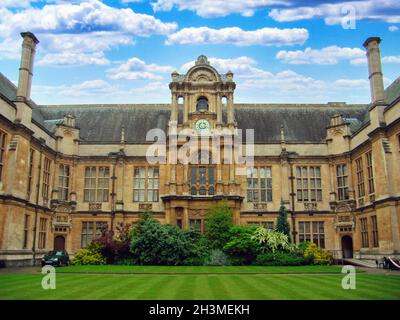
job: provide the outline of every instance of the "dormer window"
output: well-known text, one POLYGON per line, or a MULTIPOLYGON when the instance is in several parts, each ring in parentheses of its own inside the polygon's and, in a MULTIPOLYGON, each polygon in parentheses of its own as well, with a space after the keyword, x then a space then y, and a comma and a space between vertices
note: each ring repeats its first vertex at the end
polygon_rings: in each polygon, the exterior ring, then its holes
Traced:
POLYGON ((199 97, 201 98, 198 98, 196 107, 196 111, 208 111, 208 99, 204 97, 199 97))

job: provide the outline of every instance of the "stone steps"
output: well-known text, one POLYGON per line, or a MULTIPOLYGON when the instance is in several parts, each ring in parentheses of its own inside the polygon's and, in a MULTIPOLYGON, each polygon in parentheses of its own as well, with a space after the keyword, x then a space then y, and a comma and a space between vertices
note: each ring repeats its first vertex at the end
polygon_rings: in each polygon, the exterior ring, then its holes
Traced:
POLYGON ((344 261, 342 262, 357 266, 365 267, 370 268, 375 268, 377 267, 375 261, 375 260, 363 260, 351 258, 352 259, 348 258, 342 260, 344 261))

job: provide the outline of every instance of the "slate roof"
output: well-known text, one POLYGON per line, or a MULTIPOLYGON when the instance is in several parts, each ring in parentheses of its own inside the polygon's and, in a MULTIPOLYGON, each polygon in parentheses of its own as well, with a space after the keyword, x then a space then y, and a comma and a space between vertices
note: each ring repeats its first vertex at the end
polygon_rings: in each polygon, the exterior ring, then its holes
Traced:
MULTIPOLYGON (((242 129, 255 129, 255 143, 280 142, 280 126, 284 126, 286 140, 300 142, 319 142, 324 140, 326 133, 326 127, 330 122, 330 117, 336 114, 342 114, 348 121, 354 129, 358 129, 365 120, 367 113, 368 105, 348 105, 344 104, 332 105, 250 104, 235 104, 235 117, 238 123, 238 127, 242 129)), ((76 117, 76 122, 83 140, 94 142, 120 142, 121 127, 125 126, 125 137, 127 142, 134 143, 140 143, 145 142, 146 134, 151 128, 159 128, 166 131, 170 114, 170 104, 118 105, 109 105, 67 105, 61 106, 57 105, 43 106, 38 107, 45 120, 47 127, 50 120, 56 121, 63 118, 64 114, 70 114, 76 117)))
MULTIPOLYGON (((235 117, 238 123, 238 127, 242 129, 255 129, 255 143, 272 143, 280 141, 280 127, 283 125, 287 142, 321 142, 325 140, 326 128, 330 122, 330 117, 336 114, 341 114, 349 124, 353 133, 368 121, 368 104, 363 104, 327 103, 329 104, 235 104, 235 117)), ((54 132, 56 124, 60 122, 64 115, 70 114, 76 117, 76 123, 80 130, 81 140, 89 142, 120 142, 121 127, 125 126, 125 140, 129 143, 144 143, 147 131, 154 128, 166 130, 170 113, 170 104, 104 104, 82 105, 44 105, 38 106, 33 103, 33 120, 50 132, 54 132)), ((13 83, 0 73, 0 93, 12 102, 15 98, 17 89, 13 83)), ((400 77, 386 89, 387 99, 390 104, 400 95, 400 77)), ((178 119, 182 120, 182 112, 180 108, 178 119)), ((222 117, 226 119, 226 109, 222 117)))

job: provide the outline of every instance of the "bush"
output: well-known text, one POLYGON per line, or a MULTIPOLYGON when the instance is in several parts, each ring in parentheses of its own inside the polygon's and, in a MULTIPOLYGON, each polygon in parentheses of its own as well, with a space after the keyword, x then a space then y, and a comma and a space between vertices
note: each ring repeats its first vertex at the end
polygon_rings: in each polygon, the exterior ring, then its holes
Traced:
POLYGON ((255 231, 252 239, 258 242, 263 252, 272 251, 273 254, 277 251, 295 251, 296 246, 289 243, 289 237, 285 234, 281 232, 277 231, 273 231, 260 226, 255 231))
POLYGON ((93 243, 86 248, 87 249, 82 249, 77 252, 72 260, 72 264, 75 265, 102 265, 106 264, 106 260, 104 256, 102 256, 101 252, 101 248, 99 244, 93 243))
POLYGON ((311 242, 309 242, 306 247, 304 253, 304 257, 305 257, 311 260, 313 264, 320 265, 327 265, 332 264, 333 260, 333 258, 331 254, 326 250, 319 247, 315 244, 311 242))
POLYGON ((222 249, 226 245, 229 240, 230 236, 230 229, 233 224, 232 217, 232 213, 229 207, 226 202, 221 202, 215 206, 211 207, 207 213, 206 230, 204 235, 207 240, 207 244, 210 249, 222 249))
POLYGON ((257 256, 253 264, 255 265, 270 266, 296 266, 309 264, 309 261, 304 257, 300 255, 286 252, 277 252, 273 253, 269 252, 267 253, 263 253, 257 256))
POLYGON ((205 260, 204 265, 209 266, 223 266, 230 265, 230 260, 229 262, 228 256, 222 251, 217 249, 211 251, 209 257, 205 260))
POLYGON ((120 260, 124 260, 132 258, 132 254, 130 252, 130 234, 131 224, 118 223, 116 226, 116 232, 114 235, 114 231, 108 229, 107 223, 103 228, 101 237, 93 241, 93 242, 98 244, 101 248, 101 254, 105 257, 108 264, 116 263, 120 260))
POLYGON ((151 217, 147 217, 139 223, 132 233, 131 246, 131 252, 137 264, 152 265, 180 265, 185 264, 188 259, 193 258, 195 245, 192 233, 180 229, 176 226, 170 225, 163 225, 151 217))
POLYGON ((229 233, 230 234, 229 241, 224 247, 224 251, 229 255, 233 264, 237 265, 250 264, 255 258, 259 250, 260 246, 257 241, 253 239, 253 235, 256 227, 251 226, 247 226, 235 225, 230 228, 229 233))

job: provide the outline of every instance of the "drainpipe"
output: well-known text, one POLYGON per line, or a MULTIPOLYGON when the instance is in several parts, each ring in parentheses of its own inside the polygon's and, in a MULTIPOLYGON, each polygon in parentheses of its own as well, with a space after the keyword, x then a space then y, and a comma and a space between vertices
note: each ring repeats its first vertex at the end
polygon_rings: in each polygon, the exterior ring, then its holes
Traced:
POLYGON ((117 160, 115 157, 113 165, 112 178, 111 177, 112 181, 111 200, 111 231, 114 232, 114 227, 115 209, 115 189, 116 171, 116 164, 117 160))
POLYGON ((38 177, 38 178, 36 186, 36 191, 35 212, 35 217, 33 233, 32 255, 33 263, 32 261, 33 266, 35 266, 36 258, 36 246, 37 226, 39 200, 40 184, 41 175, 42 163, 42 156, 43 146, 45 142, 43 138, 40 138, 40 146, 39 150, 40 156, 39 161, 38 172, 39 170, 38 177))
POLYGON ((291 217, 292 227, 293 243, 296 244, 296 237, 297 231, 296 233, 295 216, 295 201, 294 184, 293 165, 294 164, 290 163, 290 176, 291 184, 290 182, 291 188, 291 194, 290 192, 291 200, 291 217))

